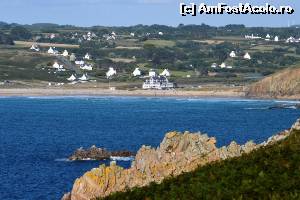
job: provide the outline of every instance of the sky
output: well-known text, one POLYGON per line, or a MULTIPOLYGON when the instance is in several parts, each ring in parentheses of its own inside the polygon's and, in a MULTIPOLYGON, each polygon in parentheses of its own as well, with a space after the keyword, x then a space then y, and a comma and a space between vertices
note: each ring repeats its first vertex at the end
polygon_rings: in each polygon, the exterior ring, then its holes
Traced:
POLYGON ((229 24, 244 24, 248 26, 284 27, 291 25, 300 24, 300 5, 298 1, 292 0, 223 0, 221 1, 213 0, 126 0, 0 0, 0 21, 12 23, 28 24, 39 23, 47 23, 66 24, 86 27, 99 25, 104 26, 127 26, 141 24, 149 25, 153 24, 157 24, 175 26, 179 24, 200 24, 204 23, 210 25, 217 26, 221 26, 229 24), (254 5, 261 5, 268 3, 275 5, 289 5, 294 8, 295 13, 291 15, 225 15, 198 15, 194 17, 190 16, 183 17, 179 14, 180 3, 191 3, 189 2, 200 3, 206 3, 210 5, 214 5, 220 2, 232 5, 248 2, 254 5))

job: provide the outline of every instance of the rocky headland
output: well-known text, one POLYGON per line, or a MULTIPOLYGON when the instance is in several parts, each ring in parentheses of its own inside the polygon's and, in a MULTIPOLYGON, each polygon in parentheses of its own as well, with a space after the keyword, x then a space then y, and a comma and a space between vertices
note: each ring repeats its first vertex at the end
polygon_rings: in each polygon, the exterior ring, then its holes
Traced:
POLYGON ((99 148, 94 145, 87 149, 83 149, 82 147, 76 150, 68 159, 72 161, 89 160, 102 160, 109 159, 113 157, 131 157, 136 155, 132 152, 128 151, 116 151, 110 152, 103 148, 99 148))
POLYGON ((160 183, 166 178, 172 176, 177 176, 185 172, 189 172, 194 170, 201 166, 214 162, 240 156, 249 153, 258 148, 273 144, 288 137, 293 129, 300 130, 300 119, 290 129, 277 134, 271 137, 266 141, 260 144, 256 144, 250 141, 243 145, 240 145, 235 142, 231 142, 230 145, 219 148, 216 147, 216 139, 213 137, 208 137, 206 134, 185 132, 184 133, 176 132, 170 132, 166 134, 163 140, 158 148, 152 148, 149 146, 142 146, 136 155, 135 159, 132 163, 131 169, 124 169, 116 164, 113 160, 109 166, 101 165, 86 173, 75 181, 72 191, 63 196, 62 200, 89 200, 98 197, 104 197, 118 191, 123 191, 135 187, 140 187, 148 185, 152 182, 160 183))
POLYGON ((300 97, 300 69, 298 66, 297 68, 293 68, 285 69, 269 76, 249 86, 245 95, 249 97, 270 98, 293 99, 299 99, 300 97))

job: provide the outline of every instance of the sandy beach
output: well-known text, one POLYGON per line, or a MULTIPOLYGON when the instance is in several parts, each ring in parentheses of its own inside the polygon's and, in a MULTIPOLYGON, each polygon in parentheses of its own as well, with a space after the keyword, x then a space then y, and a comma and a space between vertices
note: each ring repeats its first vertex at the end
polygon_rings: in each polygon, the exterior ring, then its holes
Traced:
POLYGON ((189 91, 183 90, 114 90, 94 88, 35 88, 9 88, 5 89, 0 89, 0 96, 10 97, 19 96, 147 96, 156 97, 154 96, 161 97, 231 97, 240 98, 245 96, 244 92, 233 90, 225 90, 207 91, 193 90, 189 91))

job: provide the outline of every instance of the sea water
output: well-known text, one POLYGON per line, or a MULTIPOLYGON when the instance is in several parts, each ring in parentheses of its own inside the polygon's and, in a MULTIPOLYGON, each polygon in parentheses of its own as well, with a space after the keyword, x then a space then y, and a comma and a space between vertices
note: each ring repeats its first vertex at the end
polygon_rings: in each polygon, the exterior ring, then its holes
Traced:
MULTIPOLYGON (((268 109, 268 107, 283 103, 290 104, 295 102, 278 102, 273 100, 221 99, 157 98, 131 97, 22 97, 18 98, 0 98, 0 200, 18 199, 33 200, 37 199, 50 200, 60 199, 64 193, 70 191, 74 180, 85 172, 104 163, 109 164, 110 160, 102 161, 87 161, 69 162, 66 158, 72 154, 79 147, 87 148, 93 145, 111 150, 122 150, 137 151, 143 144, 155 147, 161 142, 166 132, 175 130, 182 131, 201 132, 216 137, 218 146, 228 145, 233 139, 239 143, 244 143, 249 140, 257 142, 262 142, 272 135, 282 130, 289 128, 300 115, 300 111, 296 109, 268 109)), ((124 159, 116 162, 127 169, 131 163, 130 159, 124 159)))

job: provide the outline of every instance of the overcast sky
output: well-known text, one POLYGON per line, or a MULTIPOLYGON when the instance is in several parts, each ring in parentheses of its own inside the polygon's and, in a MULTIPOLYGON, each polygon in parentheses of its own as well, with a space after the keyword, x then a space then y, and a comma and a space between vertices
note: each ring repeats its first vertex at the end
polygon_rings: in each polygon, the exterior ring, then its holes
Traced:
POLYGON ((124 26, 140 24, 159 24, 176 26, 181 23, 186 24, 199 24, 203 23, 216 26, 230 24, 244 24, 247 26, 286 26, 296 24, 300 24, 300 5, 298 1, 292 0, 239 0, 224 0, 220 2, 235 5, 241 2, 250 2, 254 5, 261 5, 267 2, 276 5, 291 5, 295 10, 294 15, 268 16, 262 15, 258 16, 244 15, 199 15, 195 17, 188 16, 183 18, 179 13, 179 4, 191 2, 200 3, 204 2, 213 5, 221 1, 213 0, 208 0, 204 1, 198 0, 190 1, 192 0, 0 0, 0 21, 21 23, 22 24, 28 24, 45 22, 61 24, 67 24, 83 26, 105 25, 110 26, 124 26))

